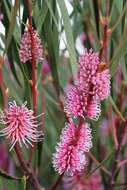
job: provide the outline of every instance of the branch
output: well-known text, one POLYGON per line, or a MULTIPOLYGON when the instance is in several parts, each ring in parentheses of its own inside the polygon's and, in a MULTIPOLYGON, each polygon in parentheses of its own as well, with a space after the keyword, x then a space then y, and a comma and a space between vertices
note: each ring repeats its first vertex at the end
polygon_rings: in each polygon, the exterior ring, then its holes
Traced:
MULTIPOLYGON (((122 139, 124 135, 126 128, 127 127, 124 127, 121 135, 119 139, 119 144, 117 149, 115 153, 114 162, 113 164, 111 174, 112 172, 111 178, 109 180, 109 185, 110 183, 109 188, 113 185, 111 184, 114 184, 115 175, 118 164, 117 166, 117 160, 119 156, 120 151, 122 142, 122 139)), ((127 125, 127 121, 126 119, 125 126, 127 125)), ((112 190, 114 189, 114 185, 112 188, 112 190)))
POLYGON ((99 166, 99 168, 103 171, 104 171, 110 178, 111 174, 104 166, 101 166, 101 163, 96 159, 92 153, 88 152, 87 154, 94 163, 98 166, 99 166))
POLYGON ((15 153, 16 151, 17 157, 18 159, 22 169, 25 175, 29 177, 29 179, 33 185, 35 189, 36 190, 41 190, 41 187, 35 174, 29 163, 26 162, 24 158, 21 150, 18 144, 16 144, 14 148, 15 148, 15 153))
POLYGON ((21 180, 21 178, 13 176, 0 169, 0 176, 1 176, 8 179, 13 180, 21 180))
MULTIPOLYGON (((33 114, 36 118, 36 94, 35 81, 36 83, 35 74, 35 62, 34 47, 35 46, 34 43, 33 29, 32 24, 32 12, 31 7, 30 0, 27 0, 28 17, 29 19, 29 30, 31 38, 31 55, 32 71, 32 90, 33 106, 33 114)), ((33 155, 35 147, 35 142, 34 145, 32 149, 29 157, 29 160, 31 163, 33 155)))
POLYGON ((48 190, 55 190, 58 185, 59 185, 64 174, 64 173, 60 175, 56 181, 48 190))
POLYGON ((108 63, 108 49, 107 45, 108 37, 108 26, 109 12, 109 0, 106 0, 106 16, 105 17, 101 19, 102 25, 104 25, 104 33, 103 37, 102 44, 100 51, 99 58, 100 56, 100 63, 102 61, 103 51, 105 55, 105 61, 107 65, 108 63))

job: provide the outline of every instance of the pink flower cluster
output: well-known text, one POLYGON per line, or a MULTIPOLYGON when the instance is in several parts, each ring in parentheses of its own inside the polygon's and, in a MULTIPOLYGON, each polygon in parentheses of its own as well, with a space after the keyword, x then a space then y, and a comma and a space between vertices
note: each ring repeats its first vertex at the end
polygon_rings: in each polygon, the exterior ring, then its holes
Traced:
POLYGON ((63 190, 102 190, 101 184, 101 180, 99 175, 97 171, 95 172, 88 178, 86 178, 83 174, 83 173, 78 174, 74 176, 65 176, 63 179, 63 190))
POLYGON ((84 167, 86 164, 86 158, 84 153, 90 151, 88 150, 92 147, 91 134, 91 130, 88 124, 78 124, 81 126, 76 126, 71 119, 69 123, 66 123, 65 128, 64 128, 60 137, 60 141, 57 146, 56 148, 56 152, 53 156, 53 165, 54 167, 58 172, 60 174, 64 173, 66 171, 70 173, 70 175, 73 175, 78 172, 81 172, 84 167))
POLYGON ((5 136, 11 140, 11 146, 10 151, 14 147, 16 143, 20 143, 19 144, 21 148, 23 143, 26 147, 28 147, 28 144, 32 146, 32 142, 42 141, 42 131, 38 131, 37 129, 38 125, 37 124, 36 119, 33 115, 33 111, 28 109, 26 106, 26 103, 25 103, 21 106, 17 106, 16 102, 14 101, 9 103, 9 108, 0 114, 0 122, 5 125, 8 127, 6 127, 0 131, 0 136, 5 136))
MULTIPOLYGON (((21 62, 24 63, 29 60, 31 60, 32 55, 31 54, 31 36, 29 30, 26 30, 23 35, 21 39, 20 48, 19 53, 21 62)), ((34 47, 34 55, 36 60, 41 63, 43 59, 42 54, 42 46, 41 41, 38 34, 36 30, 33 30, 34 47)))
POLYGON ((75 84, 67 87, 66 92, 65 112, 67 112, 69 116, 78 117, 89 117, 89 118, 94 120, 98 120, 101 110, 100 105, 100 101, 101 101, 107 98, 110 92, 110 78, 109 69, 99 70, 100 65, 98 53, 93 53, 91 49, 90 51, 85 50, 85 54, 80 57, 79 64, 78 73, 76 77, 75 84))
POLYGON ((64 129, 60 138, 60 142, 56 148, 56 152, 53 156, 53 165, 60 175, 66 171, 70 173, 70 175, 78 175, 85 168, 86 162, 85 152, 89 152, 90 148, 92 147, 91 136, 91 131, 87 123, 83 124, 83 118, 87 117, 96 121, 99 117, 101 110, 100 102, 106 98, 107 98, 110 92, 110 77, 109 70, 101 66, 104 64, 100 64, 99 59, 98 53, 94 53, 91 49, 90 51, 85 50, 85 54, 80 57, 79 66, 77 75, 75 79, 75 84, 69 85, 66 89, 66 97, 65 106, 64 110, 69 118, 70 122, 66 124, 64 129), (70 117, 79 118, 79 124, 75 125, 70 117))

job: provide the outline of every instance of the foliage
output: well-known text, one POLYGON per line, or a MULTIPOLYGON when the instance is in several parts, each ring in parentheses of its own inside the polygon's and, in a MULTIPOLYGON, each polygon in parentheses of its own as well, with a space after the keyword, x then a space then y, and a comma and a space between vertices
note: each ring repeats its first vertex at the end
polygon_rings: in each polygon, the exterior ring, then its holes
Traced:
MULTIPOLYGON (((43 45, 43 55, 44 59, 41 64, 36 61, 36 80, 37 104, 36 110, 38 115, 44 111, 44 115, 38 118, 38 122, 42 122, 40 127, 44 132, 44 138, 43 143, 39 142, 32 160, 32 165, 36 170, 41 184, 43 188, 48 188, 54 183, 58 176, 52 166, 52 155, 55 150, 56 143, 59 138, 61 130, 64 126, 66 120, 60 103, 64 101, 64 90, 66 85, 74 78, 78 60, 81 51, 80 47, 93 48, 94 51, 102 51, 102 62, 106 63, 109 67, 111 75, 111 93, 109 99, 103 102, 101 118, 96 122, 91 122, 92 133, 93 137, 93 147, 91 150, 93 157, 88 156, 91 161, 88 167, 88 175, 92 174, 93 168, 100 171, 102 184, 107 190, 110 182, 110 177, 114 180, 113 184, 119 184, 126 183, 127 170, 126 160, 122 165, 122 160, 126 159, 126 134, 125 134, 127 122, 127 98, 126 94, 127 86, 127 10, 127 4, 125 0, 119 0, 115 1, 111 0, 89 0, 82 1, 76 0, 32 0, 32 19, 34 28, 37 29, 43 45), (50 71, 46 73, 44 67, 48 63, 50 67, 50 71), (108 22, 106 37, 105 43, 105 22, 108 22), (106 47, 108 50, 108 62, 106 58, 106 47), (108 16, 106 11, 108 5, 108 16), (108 171, 109 176, 104 170, 108 171), (80 40, 80 46, 78 43, 80 40)), ((22 64, 19 57, 19 51, 21 36, 24 32, 25 26, 28 22, 28 14, 26 0, 2 0, 0 3, 0 12, 3 16, 0 22, 0 103, 1 109, 6 108, 8 101, 15 100, 20 105, 27 101, 28 108, 32 109, 32 93, 31 89, 32 71, 30 62, 22 64)), ((11 176, 2 171, 0 174, 0 188, 1 190, 7 182, 6 188, 16 190, 18 185, 20 189, 33 189, 29 183, 26 177, 22 175, 20 168, 16 159, 14 151, 8 153, 11 160, 13 160, 13 171, 17 177, 14 183, 11 176)), ((111 186, 109 189, 127 189, 127 184, 123 186, 111 186)), ((22 149, 26 159, 29 157, 29 149, 22 149)), ((8 143, 4 142, 8 150, 8 143)), ((62 189, 59 185, 57 189, 62 189)), ((1 124, 0 128, 4 127, 1 124)), ((0 141, 2 143, 2 137, 0 141)))

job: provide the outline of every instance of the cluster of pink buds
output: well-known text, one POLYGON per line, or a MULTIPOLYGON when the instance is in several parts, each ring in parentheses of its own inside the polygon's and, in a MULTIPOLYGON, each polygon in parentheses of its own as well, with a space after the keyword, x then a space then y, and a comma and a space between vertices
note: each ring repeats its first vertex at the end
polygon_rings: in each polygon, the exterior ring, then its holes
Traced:
POLYGON ((60 174, 64 173, 66 171, 70 173, 70 175, 73 175, 78 172, 81 172, 84 167, 86 164, 86 158, 84 153, 90 151, 88 150, 92 147, 91 134, 91 130, 88 124, 87 123, 85 124, 79 123, 79 125, 78 126, 74 124, 72 120, 70 120, 69 123, 66 123, 65 128, 64 128, 60 137, 60 141, 57 146, 56 148, 56 152, 53 156, 53 164, 55 168, 58 172, 60 174))
MULTIPOLYGON (((21 62, 24 63, 28 61, 29 59, 30 61, 32 57, 31 52, 31 35, 29 30, 26 30, 23 35, 21 39, 20 48, 19 53, 21 62)), ((31 31, 33 32, 33 39, 34 45, 33 43, 34 47, 33 50, 35 59, 39 61, 37 62, 40 62, 41 63, 43 59, 42 54, 42 46, 41 41, 38 34, 36 30, 31 31)))
POLYGON ((67 112, 69 116, 78 117, 89 117, 89 118, 94 120, 98 120, 101 110, 100 101, 101 101, 107 98, 110 92, 110 78, 109 69, 102 67, 103 64, 99 63, 99 58, 98 53, 93 53, 91 49, 90 51, 85 50, 85 54, 80 57, 79 64, 78 73, 76 77, 75 84, 73 85, 68 86, 66 90, 66 97, 65 108, 66 114, 67 112))
POLYGON ((75 83, 66 87, 66 94, 65 107, 64 109, 69 119, 69 123, 66 124, 64 130, 63 128, 62 134, 60 138, 60 142, 58 144, 56 148, 56 152, 53 156, 53 165, 60 175, 61 173, 68 172, 72 176, 78 175, 84 168, 86 164, 86 159, 85 152, 89 152, 89 151, 92 146, 91 138, 92 140, 91 130, 88 124, 84 122, 84 118, 87 117, 94 120, 98 120, 101 110, 101 106, 100 102, 108 97, 110 90, 110 78, 109 69, 105 67, 105 65, 99 62, 99 58, 98 53, 94 53, 91 49, 90 51, 85 50, 85 54, 80 57, 78 70, 77 75, 75 78, 75 83), (78 118, 80 122, 76 125, 75 125, 71 117, 78 118))

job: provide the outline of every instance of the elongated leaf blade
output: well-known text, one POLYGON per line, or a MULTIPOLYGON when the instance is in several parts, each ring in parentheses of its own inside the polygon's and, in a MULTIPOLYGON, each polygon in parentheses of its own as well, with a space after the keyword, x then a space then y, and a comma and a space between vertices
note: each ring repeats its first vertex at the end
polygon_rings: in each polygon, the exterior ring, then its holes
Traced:
POLYGON ((66 5, 64 0, 60 1, 62 0, 57 0, 58 4, 59 4, 59 8, 60 8, 63 20, 65 32, 67 44, 67 46, 70 56, 71 65, 72 73, 75 74, 76 70, 76 57, 75 48, 73 36, 71 25, 70 19, 68 13, 66 5))
POLYGON ((4 51, 5 55, 7 52, 12 38, 15 25, 16 21, 16 17, 19 3, 17 0, 15 0, 15 3, 13 8, 12 9, 11 16, 10 20, 9 29, 6 42, 5 43, 5 53, 4 51))

